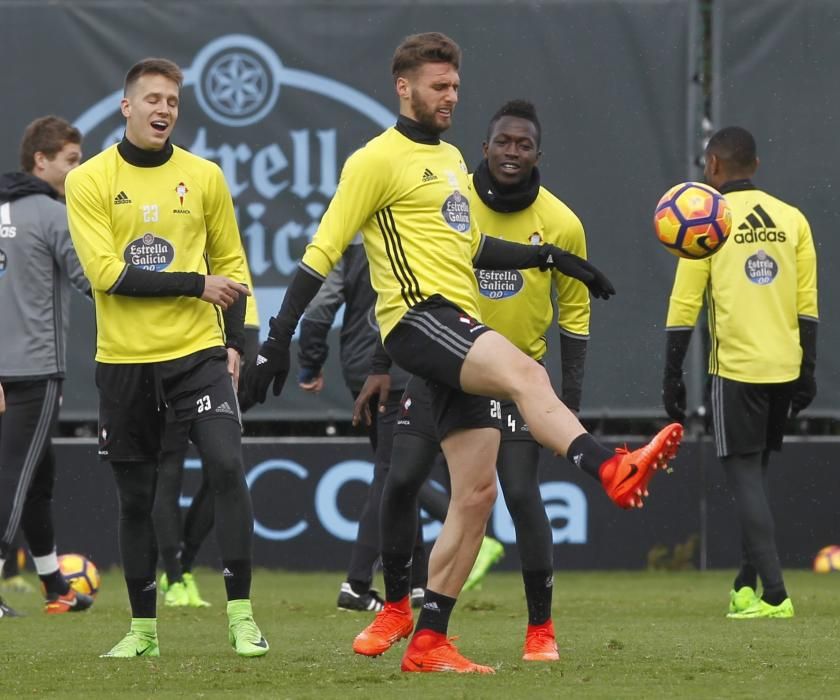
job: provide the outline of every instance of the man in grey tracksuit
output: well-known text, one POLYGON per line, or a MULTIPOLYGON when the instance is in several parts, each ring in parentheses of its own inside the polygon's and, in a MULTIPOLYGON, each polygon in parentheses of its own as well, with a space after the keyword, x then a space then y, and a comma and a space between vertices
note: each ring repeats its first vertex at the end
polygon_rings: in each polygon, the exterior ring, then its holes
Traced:
MULTIPOLYGON (((81 159, 81 134, 65 120, 50 116, 36 120, 27 127, 21 146, 22 171, 0 175, 0 380, 5 392, 6 410, 0 417, 0 569, 11 552, 12 539, 21 526, 46 593, 45 612, 51 614, 83 610, 90 606, 92 599, 72 591, 58 569, 52 518, 52 492, 55 475, 55 463, 50 440, 56 424, 65 366, 65 351, 71 286, 88 295, 91 291, 72 246, 64 206, 59 200, 64 191, 64 177, 81 159)), ((15 614, 0 600, 0 618, 15 614)))
MULTIPOLYGON (((327 277, 319 292, 307 308, 300 325, 298 386, 307 391, 318 392, 323 386, 322 368, 328 356, 327 335, 340 308, 344 305, 344 314, 340 333, 340 357, 344 381, 354 398, 358 396, 370 372, 375 348, 378 343, 379 331, 374 312, 376 294, 371 285, 368 263, 361 237, 357 236, 339 262, 327 277)), ((373 395, 368 408, 373 419, 368 427, 368 435, 375 454, 374 476, 359 521, 358 535, 353 547, 346 581, 341 584, 337 607, 347 610, 379 611, 383 604, 377 593, 370 589, 374 566, 379 557, 379 505, 386 475, 390 464, 393 433, 401 396, 411 375, 392 365, 390 390, 386 396, 373 395)), ((414 553, 412 573, 412 590, 417 589, 416 598, 421 601, 426 581, 426 560, 422 540, 418 540, 414 553)), ((443 519, 449 497, 426 486, 420 495, 421 505, 434 517, 443 519)))

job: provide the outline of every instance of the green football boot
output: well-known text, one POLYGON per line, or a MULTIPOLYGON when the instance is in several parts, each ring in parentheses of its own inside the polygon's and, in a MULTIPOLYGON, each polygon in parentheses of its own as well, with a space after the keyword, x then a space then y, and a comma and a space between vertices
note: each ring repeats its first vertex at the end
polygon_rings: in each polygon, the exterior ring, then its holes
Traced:
POLYGON ((163 594, 167 592, 169 588, 168 578, 166 573, 163 573, 159 580, 158 586, 158 590, 163 594))
POLYGON ((504 547, 498 540, 485 536, 483 540, 475 562, 469 575, 462 589, 465 592, 480 586, 481 582, 491 567, 503 557, 504 553, 504 547))
POLYGON ((189 594, 185 582, 179 581, 169 585, 164 595, 164 604, 168 607, 186 607, 190 606, 189 594))
POLYGON ((117 658, 156 657, 160 656, 158 640, 156 629, 156 619, 145 619, 132 619, 129 633, 107 653, 100 655, 100 658, 117 658))
POLYGON ((193 575, 191 572, 183 572, 183 581, 187 594, 189 607, 211 607, 210 603, 202 599, 198 589, 197 584, 193 575))
POLYGON ((265 655, 269 651, 269 646, 255 622, 253 617, 251 601, 247 599, 232 600, 227 602, 227 610, 229 621, 229 642, 239 655, 245 657, 256 657, 265 655))
POLYGON ((759 599, 754 589, 748 586, 744 586, 736 591, 734 589, 730 590, 730 600, 728 613, 737 613, 742 612, 755 604, 759 599))
POLYGON ((748 619, 769 618, 784 619, 794 617, 794 609, 790 598, 787 598, 778 605, 772 605, 760 599, 757 600, 753 605, 742 611, 730 613, 726 617, 733 619, 748 619))

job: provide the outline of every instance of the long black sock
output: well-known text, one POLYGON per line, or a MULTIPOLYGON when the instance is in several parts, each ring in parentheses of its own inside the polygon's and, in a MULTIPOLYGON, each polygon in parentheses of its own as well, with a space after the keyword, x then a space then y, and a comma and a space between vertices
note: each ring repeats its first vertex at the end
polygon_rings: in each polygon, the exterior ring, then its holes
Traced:
POLYGON ((181 552, 180 548, 167 548, 161 549, 161 558, 163 562, 169 585, 170 584, 183 581, 183 570, 181 564, 181 552))
POLYGON ((156 599, 157 591, 154 577, 150 578, 125 578, 126 582, 131 609, 133 618, 156 618, 156 599))
POLYGON ((396 603, 409 595, 412 560, 411 555, 393 554, 382 554, 383 573, 385 587, 386 601, 396 603))
POLYGON ((553 574, 552 570, 538 571, 523 571, 522 574, 524 583, 528 612, 529 625, 542 625, 551 618, 551 613, 553 586, 553 574))
POLYGON ((252 575, 251 560, 223 560, 223 574, 228 601, 250 598, 250 591, 252 575))
POLYGON ((614 453, 602 445, 589 433, 584 433, 572 441, 567 451, 566 458, 600 483, 599 469, 604 462, 613 457, 614 453))
POLYGON ((63 595, 69 592, 69 586, 66 580, 59 570, 45 575, 39 575, 39 578, 43 584, 47 594, 54 594, 63 595))
POLYGON ((424 629, 428 629, 442 634, 446 634, 450 617, 456 603, 457 599, 446 596, 435 592, 427 588, 423 605, 415 627, 415 632, 424 629))
POLYGON ((736 576, 733 586, 735 591, 737 591, 746 586, 755 590, 757 587, 757 570, 750 564, 744 563, 736 576))

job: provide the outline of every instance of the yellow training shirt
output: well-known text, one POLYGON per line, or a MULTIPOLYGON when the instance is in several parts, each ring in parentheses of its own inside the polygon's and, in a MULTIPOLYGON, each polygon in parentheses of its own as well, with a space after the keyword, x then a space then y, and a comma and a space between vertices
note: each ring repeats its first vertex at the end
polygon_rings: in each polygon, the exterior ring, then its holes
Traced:
MULTIPOLYGON (((562 333, 583 339, 589 337, 590 299, 587 287, 582 282, 555 271, 546 273, 535 268, 524 270, 474 270, 478 283, 480 312, 482 321, 506 337, 525 353, 539 361, 548 349, 545 334, 553 318, 551 294, 554 286, 558 307, 558 323, 562 333)), ((541 245, 547 242, 586 259, 586 245, 583 225, 571 209, 541 186, 537 198, 530 206, 518 212, 502 213, 494 211, 483 202, 474 189, 471 200, 474 215, 482 234, 521 244, 541 245)))
POLYGON ((303 257, 302 263, 323 276, 327 275, 356 234, 361 231, 370 266, 372 286, 377 293, 376 315, 383 340, 408 310, 431 295, 439 294, 472 316, 479 318, 476 283, 471 262, 478 251, 481 236, 470 214, 470 178, 458 148, 444 142, 433 145, 412 141, 394 128, 390 128, 358 150, 345 163, 336 193, 303 257))
POLYGON ((798 317, 818 319, 816 254, 808 221, 799 210, 764 192, 745 184, 745 188, 729 192, 724 196, 733 213, 731 233, 721 250, 705 260, 679 260, 668 311, 666 327, 673 329, 694 327, 705 293, 711 335, 710 374, 745 383, 779 383, 795 380, 800 373, 801 355, 798 327, 798 317))
POLYGON ((127 264, 149 270, 222 275, 241 283, 246 280, 244 256, 230 194, 219 166, 175 146, 169 161, 154 167, 138 167, 124 160, 115 144, 69 173, 65 184, 69 226, 75 249, 94 291, 97 328, 97 362, 120 364, 157 362, 179 358, 205 348, 225 345, 221 312, 215 305, 190 297, 135 297, 109 293, 120 279, 127 264))

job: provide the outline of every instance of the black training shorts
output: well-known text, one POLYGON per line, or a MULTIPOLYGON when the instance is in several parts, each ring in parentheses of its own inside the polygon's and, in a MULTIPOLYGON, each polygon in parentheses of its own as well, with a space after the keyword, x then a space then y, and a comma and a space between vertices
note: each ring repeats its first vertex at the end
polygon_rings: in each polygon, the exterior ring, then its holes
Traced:
POLYGON ((136 461, 154 459, 161 453, 166 419, 190 425, 195 421, 213 418, 227 418, 241 423, 240 412, 231 377, 227 370, 227 351, 222 346, 199 351, 178 359, 158 363, 114 364, 96 363, 96 383, 99 390, 99 454, 102 459, 113 461, 136 461))
POLYGON ((793 391, 793 383, 757 384, 739 382, 712 375, 710 394, 715 442, 718 457, 750 454, 767 450, 781 450, 784 433, 793 391))

